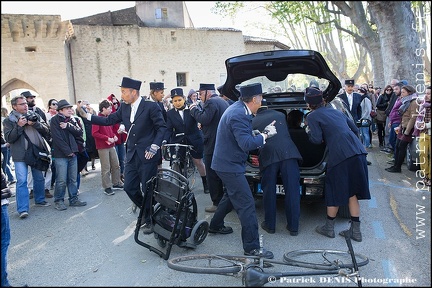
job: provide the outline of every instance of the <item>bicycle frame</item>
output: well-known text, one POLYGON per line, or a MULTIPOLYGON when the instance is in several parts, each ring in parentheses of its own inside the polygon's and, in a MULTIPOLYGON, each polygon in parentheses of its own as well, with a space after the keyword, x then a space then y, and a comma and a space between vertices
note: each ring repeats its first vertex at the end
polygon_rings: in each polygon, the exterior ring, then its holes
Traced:
POLYGON ((165 155, 170 149, 168 148, 174 147, 174 153, 169 153, 169 158, 165 160, 170 160, 170 168, 175 171, 181 174, 189 180, 189 184, 191 191, 195 183, 194 175, 197 169, 193 163, 193 159, 190 153, 191 150, 194 150, 194 147, 191 145, 176 143, 170 144, 164 144, 162 149, 165 149, 165 155), (185 148, 183 150, 180 148, 185 148))
MULTIPOLYGON (((349 230, 344 231, 344 235, 352 261, 353 265, 353 273, 347 273, 346 269, 328 270, 316 270, 295 272, 291 271, 290 272, 268 273, 263 272, 263 261, 260 256, 260 264, 259 266, 252 264, 246 265, 242 271, 242 276, 243 282, 246 287, 261 287, 265 284, 270 282, 274 282, 284 277, 302 276, 325 275, 338 275, 349 278, 352 282, 351 277, 355 277, 358 287, 362 287, 361 277, 360 276, 356 258, 354 252, 351 240, 349 233, 349 230)), ((278 264, 287 265, 287 263, 274 261, 273 260, 269 262, 278 264)))
MULTIPOLYGON (((188 255, 176 257, 168 260, 168 267, 175 270, 189 273, 212 274, 242 277, 243 284, 248 287, 260 287, 268 283, 274 283, 278 280, 284 277, 326 275, 333 275, 345 278, 362 288, 361 280, 358 268, 369 263, 369 258, 361 254, 354 254, 349 231, 345 231, 344 236, 348 247, 348 251, 323 249, 311 250, 306 249, 291 251, 284 254, 284 262, 271 259, 266 259, 261 256, 246 256, 226 255, 204 254, 188 255), (276 271, 275 265, 291 266, 309 270, 292 269, 291 271, 276 271), (273 272, 264 270, 269 267, 273 267, 273 272)), ((262 250, 262 236, 261 234, 260 244, 262 250)))

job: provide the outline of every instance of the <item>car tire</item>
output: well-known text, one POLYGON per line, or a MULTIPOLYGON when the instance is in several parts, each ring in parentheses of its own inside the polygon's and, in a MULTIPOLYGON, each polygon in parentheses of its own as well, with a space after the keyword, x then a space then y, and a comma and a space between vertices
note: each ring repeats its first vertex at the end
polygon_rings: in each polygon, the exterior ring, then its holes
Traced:
POLYGON ((416 138, 414 138, 412 142, 408 144, 406 154, 406 163, 408 170, 412 171, 416 171, 420 168, 418 164, 416 164, 416 163, 418 159, 417 155, 418 155, 417 147, 416 147, 418 142, 416 138))
POLYGON ((347 218, 350 219, 351 217, 349 210, 349 209, 348 205, 344 205, 346 206, 340 206, 338 212, 338 216, 343 218, 347 218))

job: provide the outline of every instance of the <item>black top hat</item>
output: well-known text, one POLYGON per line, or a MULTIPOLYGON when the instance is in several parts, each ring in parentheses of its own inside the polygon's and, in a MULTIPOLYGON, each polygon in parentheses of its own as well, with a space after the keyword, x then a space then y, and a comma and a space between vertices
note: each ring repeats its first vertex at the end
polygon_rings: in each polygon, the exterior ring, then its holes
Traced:
POLYGON ((182 88, 174 88, 176 89, 172 89, 171 92, 171 97, 177 96, 181 96, 184 97, 183 90, 182 88))
POLYGON ((135 80, 131 78, 125 77, 123 77, 122 83, 118 86, 125 88, 132 88, 130 89, 140 90, 140 87, 142 82, 138 80, 135 80))
POLYGON ((59 111, 64 108, 73 107, 73 105, 71 105, 66 101, 68 100, 63 99, 59 101, 58 100, 57 111, 59 111))
POLYGON ((200 83, 200 86, 198 90, 215 90, 215 85, 213 84, 206 84, 200 83))
POLYGON ((349 80, 345 80, 345 85, 354 85, 354 79, 347 79, 349 80))
POLYGON ((242 98, 250 98, 254 96, 262 94, 262 88, 261 83, 252 83, 254 84, 250 84, 240 87, 240 93, 242 98))
POLYGON ((26 97, 26 98, 29 97, 37 97, 34 95, 29 91, 25 91, 23 92, 19 95, 26 97))
POLYGON ((167 89, 164 87, 164 83, 160 82, 150 82, 150 89, 153 90, 162 90, 167 89))
POLYGON ((312 105, 316 105, 321 103, 323 99, 323 95, 322 91, 318 88, 314 87, 310 87, 306 88, 304 95, 305 102, 312 105))

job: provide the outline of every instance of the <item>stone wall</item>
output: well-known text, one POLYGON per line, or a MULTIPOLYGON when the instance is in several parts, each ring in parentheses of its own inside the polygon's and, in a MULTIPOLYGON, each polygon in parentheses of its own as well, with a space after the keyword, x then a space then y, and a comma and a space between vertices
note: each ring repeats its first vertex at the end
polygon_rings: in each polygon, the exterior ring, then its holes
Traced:
POLYGON ((3 98, 12 96, 8 93, 16 89, 31 89, 43 97, 38 99, 40 102, 43 98, 43 104, 47 105, 48 99, 65 97, 68 98, 68 86, 66 74, 66 64, 65 57, 64 42, 67 26, 67 21, 61 23, 60 16, 46 15, 23 15, 1 14, 1 61, 1 85, 2 107, 5 103, 3 98))
POLYGON ((225 60, 230 57, 246 53, 276 49, 272 43, 261 43, 245 42, 241 31, 233 29, 158 28, 140 27, 135 25, 121 26, 103 26, 73 25, 68 21, 61 21, 60 16, 50 15, 22 15, 2 14, 2 71, 1 84, 2 106, 7 105, 13 90, 20 89, 29 89, 41 96, 36 99, 38 106, 45 107, 50 98, 67 99, 71 104, 83 98, 94 104, 112 93, 120 97, 120 90, 118 86, 125 75, 142 81, 141 95, 149 95, 149 82, 156 81, 164 82, 167 89, 165 94, 169 94, 171 89, 177 87, 176 73, 186 74, 186 86, 180 86, 186 93, 192 88, 197 89, 200 83, 214 83, 216 87, 224 83, 226 77, 225 60))
POLYGON ((198 88, 200 83, 214 83, 218 85, 222 84, 226 76, 224 62, 226 58, 244 53, 245 47, 241 31, 156 28, 89 26, 74 26, 74 38, 70 42, 74 80, 76 92, 76 99, 87 99, 95 104, 101 98, 105 98, 112 93, 118 94, 120 90, 118 86, 121 82, 122 77, 126 76, 143 81, 140 94, 149 95, 149 82, 156 81, 164 82, 168 92, 177 86, 176 73, 186 73, 186 86, 181 87, 187 92, 191 88, 198 88))

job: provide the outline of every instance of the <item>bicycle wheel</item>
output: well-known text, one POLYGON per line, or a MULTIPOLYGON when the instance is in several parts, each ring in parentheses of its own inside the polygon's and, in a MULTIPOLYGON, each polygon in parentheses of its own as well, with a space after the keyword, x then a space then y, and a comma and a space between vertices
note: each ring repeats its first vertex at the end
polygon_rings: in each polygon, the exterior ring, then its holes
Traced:
MULTIPOLYGON (((284 262, 290 265, 295 266, 314 269, 331 270, 337 270, 343 268, 354 268, 354 265, 349 251, 329 250, 319 249, 317 250, 297 250, 285 253, 283 257, 284 262)), ((358 268, 369 263, 369 258, 361 254, 354 253, 358 268)))
POLYGON ((225 274, 229 275, 238 273, 244 270, 244 267, 249 264, 254 262, 254 259, 243 256, 220 255, 200 254, 196 254, 194 255, 189 255, 172 258, 167 260, 168 267, 174 270, 191 273, 216 274, 225 274))
POLYGON ((185 166, 184 176, 188 179, 189 183, 189 188, 192 190, 195 184, 196 180, 196 178, 197 168, 193 162, 192 156, 189 154, 187 157, 186 161, 185 166))
POLYGON ((174 161, 171 165, 171 169, 183 175, 181 168, 181 164, 177 161, 175 163, 174 161))

